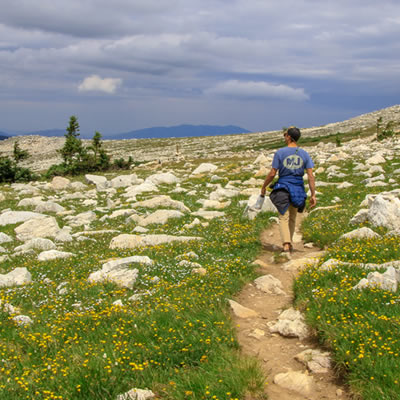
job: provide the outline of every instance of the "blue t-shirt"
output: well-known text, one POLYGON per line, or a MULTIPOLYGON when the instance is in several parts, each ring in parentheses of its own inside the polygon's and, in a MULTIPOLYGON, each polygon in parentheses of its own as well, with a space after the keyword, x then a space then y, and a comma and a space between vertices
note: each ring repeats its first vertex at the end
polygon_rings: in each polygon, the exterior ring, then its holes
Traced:
POLYGON ((314 163, 308 153, 304 150, 297 147, 285 147, 280 149, 275 153, 272 164, 272 167, 279 171, 279 177, 288 176, 288 175, 297 176, 303 176, 305 169, 312 168, 314 167, 314 163))

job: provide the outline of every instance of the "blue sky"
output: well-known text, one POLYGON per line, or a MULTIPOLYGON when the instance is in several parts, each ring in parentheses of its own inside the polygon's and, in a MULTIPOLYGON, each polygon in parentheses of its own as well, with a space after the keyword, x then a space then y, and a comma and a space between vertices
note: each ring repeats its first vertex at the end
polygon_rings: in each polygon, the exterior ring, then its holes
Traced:
POLYGON ((97 130, 105 135, 160 125, 196 124, 237 125, 252 131, 272 130, 291 125, 310 127, 338 121, 400 103, 400 2, 387 0, 279 0, 167 0, 0 0, 0 130, 10 132, 65 128, 71 115, 78 116, 82 132, 90 134, 97 130))

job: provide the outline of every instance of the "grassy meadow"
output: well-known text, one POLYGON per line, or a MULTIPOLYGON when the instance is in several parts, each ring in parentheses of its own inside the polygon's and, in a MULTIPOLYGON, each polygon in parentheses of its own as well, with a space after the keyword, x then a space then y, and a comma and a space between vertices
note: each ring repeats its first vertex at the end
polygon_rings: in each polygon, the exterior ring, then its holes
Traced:
MULTIPOLYGON (((267 226, 268 216, 260 215, 254 222, 242 219, 243 207, 237 203, 247 196, 235 197, 223 217, 210 221, 208 226, 197 225, 188 231, 181 227, 194 219, 188 215, 161 225, 149 226, 151 232, 204 237, 202 241, 162 245, 131 250, 111 250, 108 245, 116 233, 106 233, 83 240, 63 244, 63 251, 71 251, 75 256, 66 260, 38 261, 37 254, 13 257, 1 264, 1 273, 6 273, 17 267, 27 267, 32 275, 33 283, 25 286, 0 289, 0 302, 10 304, 33 320, 33 325, 17 326, 4 308, 0 313, 0 399, 113 399, 134 387, 152 389, 159 398, 182 399, 242 399, 247 392, 262 392, 264 380, 255 360, 241 358, 226 301, 231 297, 248 281, 254 277, 254 260, 260 249, 259 237, 261 229, 267 226), (135 265, 140 271, 134 290, 121 288, 111 283, 89 283, 87 279, 90 273, 99 269, 106 260, 127 257, 133 255, 146 255, 155 261, 153 266, 135 265), (199 263, 208 272, 204 275, 192 273, 193 267, 177 264, 182 260, 199 263), (138 293, 137 299, 128 299, 138 293)), ((196 190, 197 195, 185 197, 185 203, 193 211, 201 207, 196 200, 209 191, 207 178, 184 181, 182 187, 196 190)), ((131 233, 135 223, 126 224, 124 217, 92 222, 91 229, 117 230, 122 233, 131 233)), ((14 191, 8 186, 2 188, 7 198, 2 204, 2 208, 17 209, 14 191)), ((60 204, 68 208, 74 206, 76 213, 90 209, 70 200, 60 204)), ((164 185, 159 194, 170 194, 176 200, 183 200, 183 194, 171 194, 171 187, 164 185)), ((3 232, 13 237, 15 225, 2 226, 3 232)), ((100 206, 105 205, 105 195, 99 192, 97 200, 100 206)), ((4 243, 3 247, 11 254, 15 243, 4 243)), ((119 208, 129 208, 129 203, 122 203, 119 208)), ((100 211, 95 211, 99 218, 105 214, 100 211)), ((61 218, 57 217, 60 227, 64 224, 61 218)), ((143 170, 143 177, 150 174, 143 170)), ((119 189, 115 199, 122 193, 119 189)))
MULTIPOLYGON (((343 179, 355 186, 339 190, 334 187, 321 187, 317 190, 323 193, 318 197, 320 206, 329 206, 337 195, 340 199, 335 208, 316 211, 310 214, 303 224, 304 239, 325 248, 325 256, 315 265, 310 265, 303 270, 295 283, 296 305, 305 312, 307 322, 314 330, 322 345, 329 349, 332 353, 337 373, 343 376, 355 398, 367 400, 391 400, 400 398, 400 373, 398 367, 400 360, 400 314, 399 309, 400 293, 383 290, 375 286, 360 290, 351 289, 362 279, 366 277, 370 271, 361 267, 366 263, 381 264, 391 261, 400 260, 399 234, 388 234, 385 229, 370 226, 366 223, 352 226, 349 222, 360 208, 360 204, 367 194, 389 191, 399 187, 399 175, 395 176, 392 172, 400 167, 400 158, 394 158, 383 165, 385 176, 395 178, 394 183, 384 187, 367 187, 362 183, 363 178, 353 173, 354 161, 341 166, 340 170, 348 175, 343 179), (381 238, 367 239, 340 239, 340 235, 365 225, 380 234, 381 238), (323 270, 319 267, 329 259, 340 260, 341 264, 329 270, 323 270)), ((384 273, 387 268, 375 268, 379 272, 384 273)), ((324 175, 317 178, 324 181, 324 175)))
MULTIPOLYGON (((5 274, 18 267, 28 267, 34 282, 24 286, 0 289, 0 299, 3 305, 8 303, 33 320, 32 325, 18 326, 3 306, 0 311, 0 399, 65 399, 113 399, 133 388, 151 389, 159 399, 201 399, 232 400, 264 398, 265 379, 256 360, 241 356, 227 302, 248 282, 256 277, 253 261, 261 251, 260 232, 268 227, 270 214, 262 212, 252 222, 242 217, 244 205, 239 202, 248 199, 249 195, 240 195, 232 198, 223 216, 186 229, 184 225, 195 219, 188 214, 165 224, 148 226, 150 233, 199 236, 204 240, 125 250, 109 249, 110 241, 117 233, 107 232, 62 244, 62 250, 75 254, 66 260, 37 261, 38 252, 12 257, 16 241, 2 244, 4 251, 11 258, 0 263, 0 273, 5 274), (112 283, 90 283, 87 279, 90 273, 100 269, 105 261, 134 255, 149 256, 154 262, 153 266, 133 265, 140 270, 134 289, 121 288, 112 283), (191 263, 197 263, 207 270, 205 275, 193 273, 191 263)), ((370 271, 362 270, 360 263, 380 263, 400 259, 399 236, 386 236, 383 229, 372 228, 383 236, 378 240, 339 240, 340 235, 358 227, 349 224, 365 195, 398 187, 398 180, 384 188, 368 188, 361 182, 365 178, 354 174, 354 162, 338 163, 347 177, 331 179, 323 172, 317 175, 317 181, 352 182, 354 186, 340 190, 333 186, 318 187, 318 209, 309 214, 302 227, 305 240, 325 249, 326 253, 317 265, 306 266, 295 283, 296 306, 302 310, 322 345, 331 350, 337 373, 342 375, 354 393, 366 400, 400 399, 400 373, 398 369, 400 349, 399 294, 372 288, 356 291, 351 288, 370 271), (318 267, 331 257, 345 262, 329 271, 323 271, 318 267)), ((90 224, 90 230, 116 230, 120 233, 132 233, 135 224, 122 217, 99 221, 106 213, 107 195, 103 192, 96 193, 97 206, 84 206, 80 200, 62 200, 53 190, 41 189, 43 198, 52 198, 75 214, 93 209, 98 219, 90 224)), ((193 213, 202 206, 197 202, 214 190, 209 175, 199 178, 187 177, 188 167, 180 162, 167 167, 182 179, 180 185, 188 193, 173 193, 174 185, 160 185, 158 194, 166 194, 184 203, 193 213)), ((220 181, 223 186, 229 181, 241 189, 246 188, 241 184, 255 175, 245 166, 255 160, 218 160, 220 181)), ((17 191, 4 184, 0 191, 7 197, 0 203, 1 209, 32 210, 28 207, 18 207, 17 191)), ((400 167, 400 158, 383 164, 385 175, 390 177, 393 170, 400 167)), ((112 200, 121 202, 117 207, 123 209, 132 207, 122 196, 123 190, 118 189, 112 200)), ((142 179, 156 171, 140 166, 133 171, 142 179)), ((14 237, 16 225, 6 225, 0 231, 14 237)), ((153 197, 154 192, 136 196, 138 201, 153 197)), ((155 210, 137 208, 137 213, 144 215, 155 210)), ((62 217, 56 216, 60 227, 66 224, 62 217)), ((71 233, 82 231, 83 227, 76 227, 71 233)))

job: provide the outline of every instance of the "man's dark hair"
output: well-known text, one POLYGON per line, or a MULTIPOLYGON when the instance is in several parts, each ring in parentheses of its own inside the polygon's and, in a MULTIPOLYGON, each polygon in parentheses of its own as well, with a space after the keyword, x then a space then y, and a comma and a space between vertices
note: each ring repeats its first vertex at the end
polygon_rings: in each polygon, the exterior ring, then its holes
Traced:
POLYGON ((301 135, 300 130, 298 128, 294 127, 290 127, 289 129, 288 127, 287 134, 296 142, 298 141, 301 135))

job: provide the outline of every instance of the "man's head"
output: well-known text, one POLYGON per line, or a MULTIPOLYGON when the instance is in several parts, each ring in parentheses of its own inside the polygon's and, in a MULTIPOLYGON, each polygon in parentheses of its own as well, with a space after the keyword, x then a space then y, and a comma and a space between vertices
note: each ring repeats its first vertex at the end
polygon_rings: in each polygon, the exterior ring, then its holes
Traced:
POLYGON ((300 130, 298 128, 294 127, 289 127, 286 133, 294 142, 297 142, 299 139, 301 135, 300 130))

